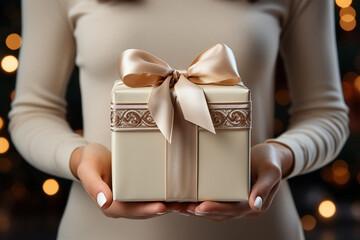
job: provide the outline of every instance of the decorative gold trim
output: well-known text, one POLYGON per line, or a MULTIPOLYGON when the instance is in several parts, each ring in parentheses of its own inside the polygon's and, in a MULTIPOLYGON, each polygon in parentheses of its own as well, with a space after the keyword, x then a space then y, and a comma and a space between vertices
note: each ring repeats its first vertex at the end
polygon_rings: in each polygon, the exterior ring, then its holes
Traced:
MULTIPOLYGON (((111 130, 115 131, 154 130, 158 129, 155 122, 148 109, 146 104, 111 104, 111 130)), ((251 102, 244 102, 246 103, 208 104, 210 113, 215 129, 251 129, 251 102)))
POLYGON ((209 109, 210 113, 215 129, 251 129, 251 103, 250 102, 246 103, 237 104, 239 103, 229 104, 209 104, 209 109))
POLYGON ((126 105, 119 104, 111 106, 111 131, 142 130, 154 130, 158 129, 156 124, 147 107, 147 105, 126 105))

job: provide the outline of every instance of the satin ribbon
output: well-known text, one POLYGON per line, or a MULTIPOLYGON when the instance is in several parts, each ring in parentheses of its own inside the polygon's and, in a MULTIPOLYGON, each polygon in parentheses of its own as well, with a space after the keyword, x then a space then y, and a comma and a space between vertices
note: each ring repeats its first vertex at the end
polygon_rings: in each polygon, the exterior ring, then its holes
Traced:
POLYGON ((135 49, 130 49, 125 51, 120 55, 118 65, 119 74, 124 84, 130 87, 145 87, 152 86, 152 90, 147 103, 148 108, 156 123, 159 129, 170 144, 171 142, 173 133, 174 115, 174 109, 171 96, 171 88, 174 88, 184 119, 209 131, 215 134, 215 131, 209 111, 203 89, 196 84, 215 85, 221 85, 232 86, 238 84, 241 80, 237 70, 235 58, 231 49, 224 44, 218 44, 201 53, 190 65, 187 70, 179 70, 172 68, 164 61, 144 51, 135 49))

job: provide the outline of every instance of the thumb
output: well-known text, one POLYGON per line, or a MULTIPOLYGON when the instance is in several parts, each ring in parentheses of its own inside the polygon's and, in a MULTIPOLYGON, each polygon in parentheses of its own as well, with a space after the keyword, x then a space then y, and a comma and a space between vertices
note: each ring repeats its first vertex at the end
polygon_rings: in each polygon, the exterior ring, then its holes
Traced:
POLYGON ((249 198, 249 206, 255 211, 261 211, 259 210, 266 211, 271 204, 273 198, 278 190, 281 178, 281 172, 276 166, 272 165, 273 166, 269 165, 262 168, 258 169, 258 176, 255 183, 252 188, 249 198))
POLYGON ((88 164, 84 167, 79 166, 78 173, 79 178, 81 181, 85 189, 101 209, 107 209, 111 205, 113 200, 113 196, 110 187, 109 188, 111 178, 108 176, 110 173, 107 174, 101 173, 100 169, 94 164, 88 164))

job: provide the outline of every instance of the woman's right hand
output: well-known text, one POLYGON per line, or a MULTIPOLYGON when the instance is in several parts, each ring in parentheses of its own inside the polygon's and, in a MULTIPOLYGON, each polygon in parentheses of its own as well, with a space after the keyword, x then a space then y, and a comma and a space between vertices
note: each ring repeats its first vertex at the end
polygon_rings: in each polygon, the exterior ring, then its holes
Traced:
POLYGON ((111 184, 111 153, 107 148, 100 144, 95 143, 91 143, 73 150, 70 161, 70 168, 74 176, 79 179, 87 192, 96 203, 104 214, 109 217, 115 218, 146 219, 162 215, 176 209, 177 206, 173 206, 174 209, 169 209, 161 202, 151 202, 147 203, 139 202, 123 202, 113 201, 113 196, 110 188, 111 184))

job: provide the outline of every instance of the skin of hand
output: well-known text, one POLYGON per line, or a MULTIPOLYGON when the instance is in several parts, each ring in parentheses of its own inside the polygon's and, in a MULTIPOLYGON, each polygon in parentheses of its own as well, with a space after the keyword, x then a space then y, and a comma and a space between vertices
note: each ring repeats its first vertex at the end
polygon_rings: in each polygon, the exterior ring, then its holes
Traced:
POLYGON ((113 196, 110 188, 111 184, 111 154, 109 150, 101 144, 94 143, 90 143, 74 150, 71 156, 70 163, 70 168, 74 176, 81 181, 82 184, 89 195, 97 204, 105 216, 115 218, 146 219, 159 216, 175 210, 180 209, 179 204, 174 204, 168 208, 163 202, 123 202, 113 201, 113 196), (99 193, 103 193, 102 197, 99 198, 99 193))
POLYGON ((253 184, 248 202, 246 201, 230 203, 206 201, 201 203, 175 203, 153 202, 118 202, 112 200, 111 183, 111 153, 107 148, 100 144, 94 143, 73 150, 70 161, 70 168, 74 176, 79 179, 88 193, 99 206, 105 216, 116 218, 143 219, 153 218, 167 213, 175 211, 216 222, 222 222, 229 220, 240 218, 250 218, 257 217, 261 212, 265 212, 269 207, 279 187, 281 179, 289 174, 293 166, 293 155, 290 149, 281 144, 273 143, 268 144, 266 143, 256 145, 251 149, 252 173, 252 180, 253 184), (258 209, 255 205, 255 200, 259 195, 263 201, 261 209, 258 209), (106 201, 100 205, 98 198, 98 193, 103 193, 105 197, 106 201))
MULTIPOLYGON (((253 146, 251 150, 252 172, 252 183, 253 183, 248 201, 244 201, 232 203, 205 201, 200 203, 193 203, 183 204, 180 212, 182 213, 216 222, 223 222, 229 220, 241 218, 253 218, 258 216, 263 212, 267 211, 270 206, 273 199, 277 192, 280 185, 280 180, 290 174, 293 167, 294 157, 292 152, 290 149, 283 145, 275 143, 264 143, 253 146), (260 210, 256 206, 255 201, 258 196, 262 198, 262 206, 260 210)), ((168 207, 172 205, 169 203, 168 207)))

